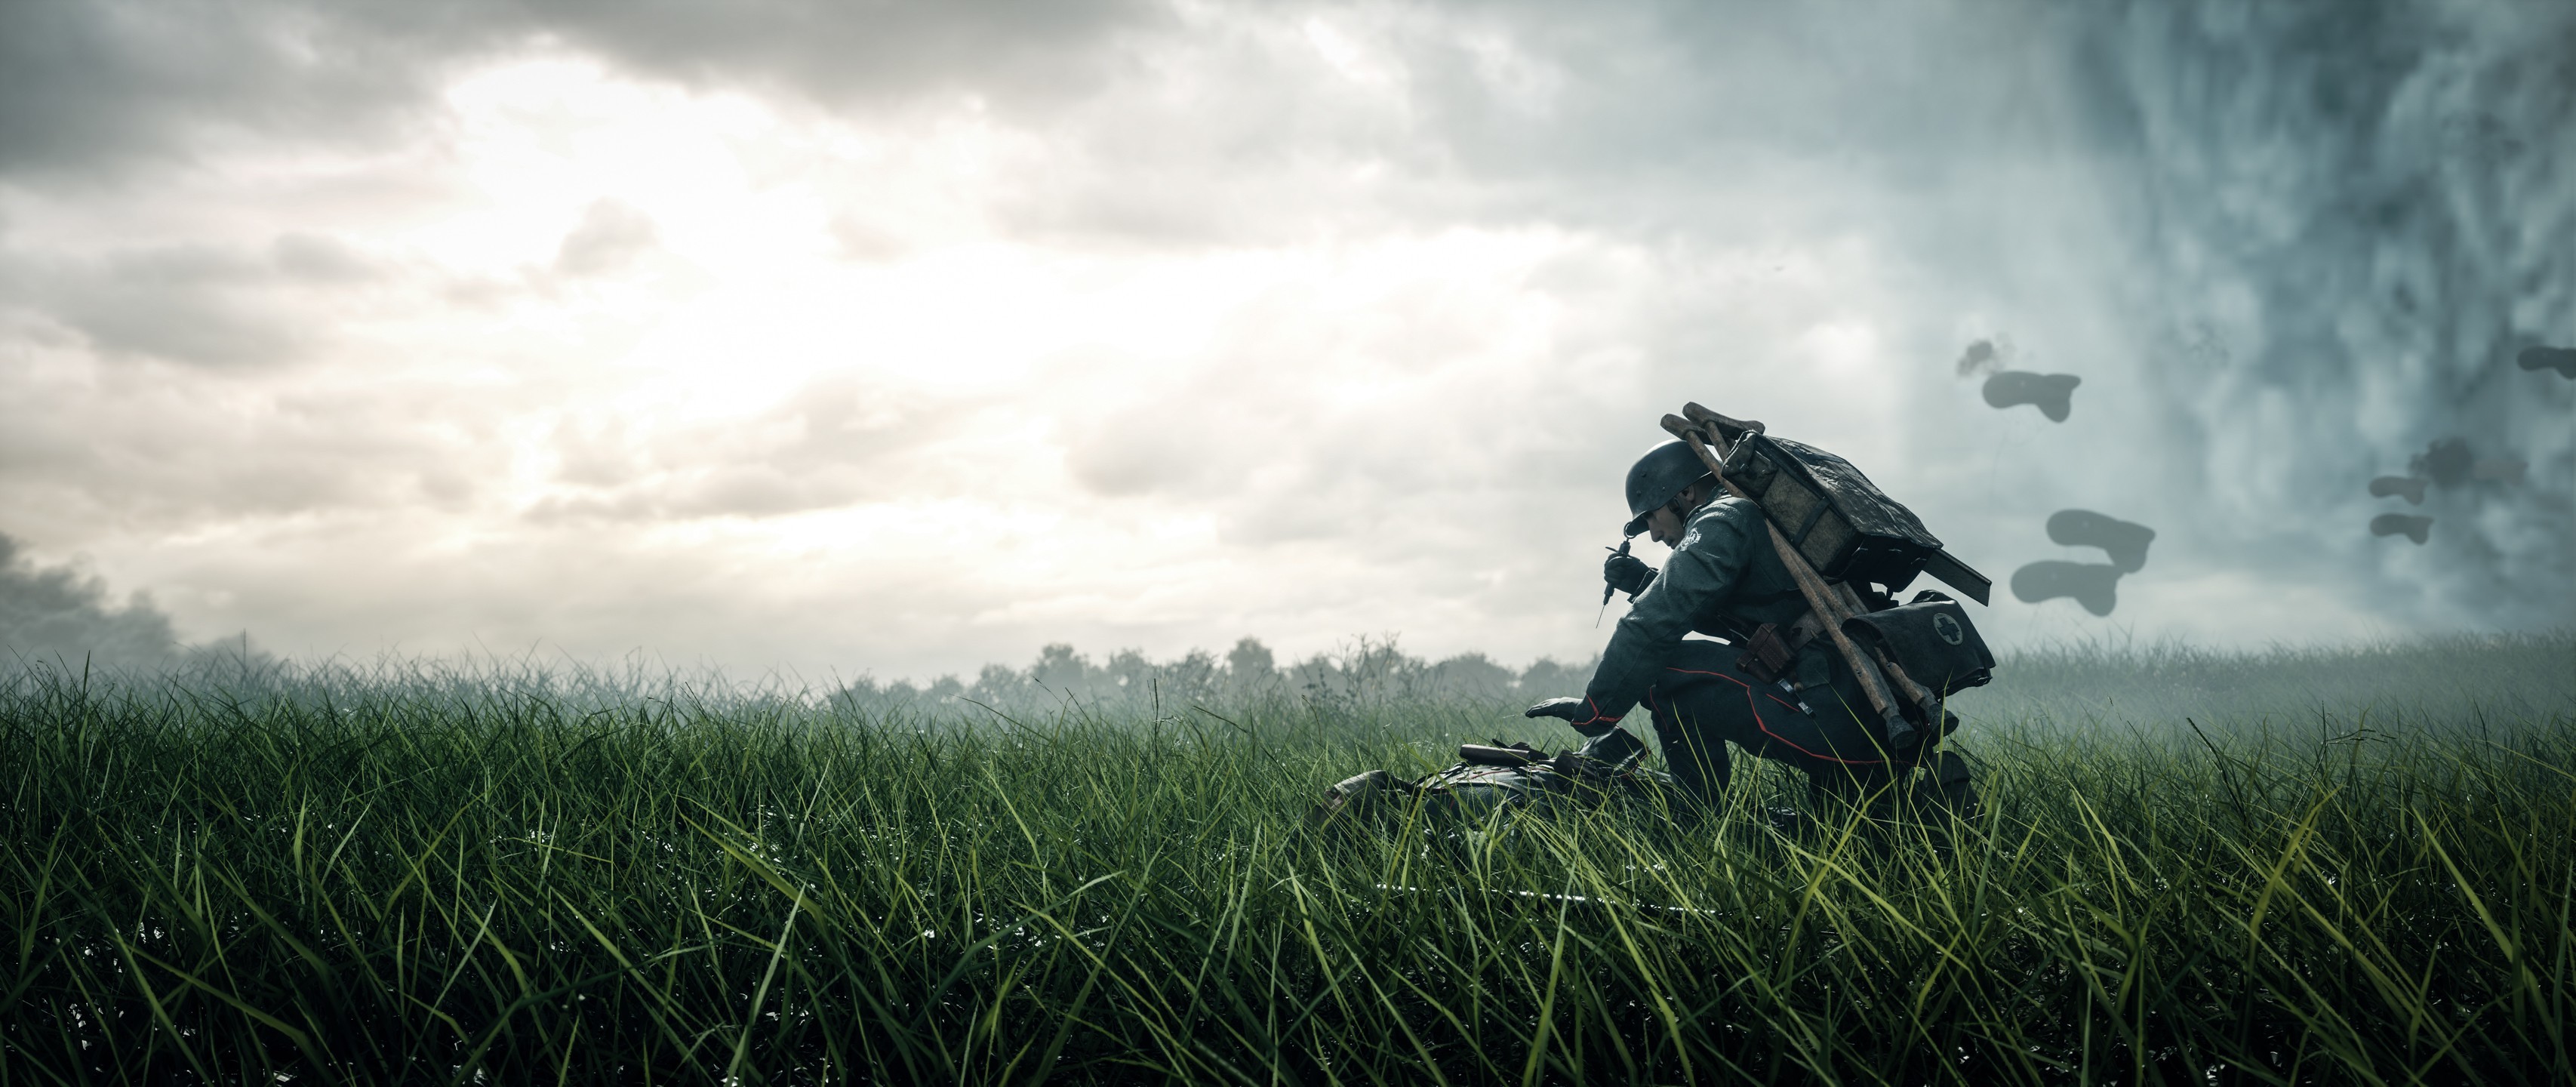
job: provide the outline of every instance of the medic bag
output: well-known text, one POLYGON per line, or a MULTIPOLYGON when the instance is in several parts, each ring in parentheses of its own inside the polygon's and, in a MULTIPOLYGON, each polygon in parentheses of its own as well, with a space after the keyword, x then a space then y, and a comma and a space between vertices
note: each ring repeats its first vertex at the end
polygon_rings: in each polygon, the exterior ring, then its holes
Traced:
POLYGON ((1843 623, 1843 632, 1861 644, 1878 650, 1911 678, 1943 699, 1959 690, 1988 684, 1995 659, 1959 603, 1938 592, 1925 590, 1909 604, 1854 616, 1843 623))

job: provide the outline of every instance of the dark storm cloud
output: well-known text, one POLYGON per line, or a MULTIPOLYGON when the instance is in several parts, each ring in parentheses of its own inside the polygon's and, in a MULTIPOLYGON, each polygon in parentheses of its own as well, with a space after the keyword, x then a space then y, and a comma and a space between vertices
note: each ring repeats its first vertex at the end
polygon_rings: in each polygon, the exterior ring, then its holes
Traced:
MULTIPOLYGON (((2366 579, 2381 555, 2349 528, 2363 482, 2440 438, 2474 432, 2501 454, 2564 471, 2571 462, 2568 389, 2510 364, 2523 346, 2576 333, 2576 96, 2576 6, 2508 1, 2493 3, 2126 4, 2076 28, 2077 75, 2098 143, 2134 176, 2151 293, 2177 343, 2194 338, 2216 350, 2170 351, 2150 375, 2177 438, 2171 445, 2232 513, 2254 518, 2238 536, 2318 542, 2274 553, 2301 564, 2340 554, 2366 579)), ((2436 493, 2446 560, 2412 568, 2417 591, 2498 623, 2565 622, 2576 610, 2576 527, 2562 489, 2554 499, 2491 490, 2436 493)))
POLYGON ((18 541, 0 533, 0 653, 29 658, 59 658, 75 665, 87 658, 102 664, 146 664, 166 659, 180 648, 169 618, 140 593, 119 605, 111 601, 104 582, 65 567, 39 567, 21 555, 18 541))
POLYGON ((516 24, 616 59, 644 73, 695 82, 790 88, 827 103, 943 91, 969 92, 1023 105, 1089 88, 1124 67, 1114 39, 1129 29, 1170 23, 1166 5, 1128 0, 979 0, 964 3, 840 2, 833 0, 761 0, 733 5, 659 1, 630 4, 575 2, 456 6, 442 22, 476 20, 492 25, 516 24))
POLYGON ((1128 28, 1169 22, 1163 6, 1117 0, 1002 0, 935 4, 768 0, 739 4, 537 2, 326 3, 273 0, 226 4, 103 0, 29 0, 0 5, 0 175, 52 175, 185 161, 209 142, 236 135, 295 143, 380 143, 421 120, 442 79, 460 64, 542 43, 597 54, 640 74, 689 82, 786 90, 825 104, 953 91, 1026 106, 1095 85, 1124 60, 1106 44, 1128 28))
POLYGON ((363 286, 380 274, 371 258, 334 238, 288 232, 262 248, 185 244, 108 250, 92 253, 0 252, 0 313, 15 308, 82 338, 103 354, 223 367, 252 366, 292 361, 307 352, 324 333, 311 322, 314 292, 363 286))
POLYGON ((290 135, 305 139, 365 137, 415 104, 430 87, 411 45, 329 14, 332 8, 291 5, 30 0, 0 6, 0 174, 38 174, 184 159, 191 142, 224 131, 290 135))

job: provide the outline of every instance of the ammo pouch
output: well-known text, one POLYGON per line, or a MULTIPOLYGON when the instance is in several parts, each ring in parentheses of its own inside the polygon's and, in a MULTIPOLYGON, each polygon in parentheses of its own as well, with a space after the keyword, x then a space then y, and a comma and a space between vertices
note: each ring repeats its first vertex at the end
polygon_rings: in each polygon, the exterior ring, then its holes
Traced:
POLYGON ((1990 682, 1995 659, 1958 602, 1928 591, 1919 595, 1914 603, 1855 616, 1844 623, 1843 632, 1861 645, 1880 650, 1912 679, 1941 697, 1990 682))

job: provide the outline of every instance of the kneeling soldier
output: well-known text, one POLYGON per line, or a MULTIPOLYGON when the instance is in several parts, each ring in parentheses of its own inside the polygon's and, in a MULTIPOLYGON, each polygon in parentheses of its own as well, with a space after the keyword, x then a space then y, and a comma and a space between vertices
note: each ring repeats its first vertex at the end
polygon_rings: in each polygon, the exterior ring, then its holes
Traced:
POLYGON ((1756 756, 1800 766, 1818 790, 1858 798, 1890 785, 1901 765, 1888 749, 1888 737, 1848 662, 1834 648, 1767 536, 1765 516, 1754 504, 1725 493, 1692 451, 1676 440, 1647 453, 1627 475, 1628 537, 1644 531, 1673 550, 1661 573, 1625 553, 1612 555, 1604 569, 1611 587, 1631 593, 1632 607, 1618 624, 1582 697, 1555 698, 1530 707, 1525 715, 1561 717, 1586 737, 1585 754, 1616 763, 1643 745, 1617 725, 1641 701, 1649 710, 1670 772, 1693 799, 1712 804, 1730 777, 1729 741, 1756 756), (1729 638, 1735 645, 1684 638, 1693 630, 1729 638))

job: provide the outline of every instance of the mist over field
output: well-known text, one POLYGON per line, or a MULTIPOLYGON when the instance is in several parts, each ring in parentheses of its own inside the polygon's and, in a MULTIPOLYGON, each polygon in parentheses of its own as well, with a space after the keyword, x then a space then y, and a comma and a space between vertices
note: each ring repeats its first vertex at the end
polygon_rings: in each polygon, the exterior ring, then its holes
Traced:
POLYGON ((1425 672, 1517 692, 1600 651, 1598 560, 1625 518, 1619 478, 1688 399, 1847 455, 1999 586, 1977 623, 1999 647, 2312 646, 2567 628, 2576 612, 2576 380, 2523 354, 2576 338, 2576 8, 2543 0, 2266 4, 1046 4, 627 6, 466 2, 370 7, 267 0, 220 6, 46 0, 0 10, 0 649, 25 656, 155 662, 227 640, 304 660, 537 655, 928 689, 1063 668, 1067 645, 1106 679, 1207 666, 1255 638, 1282 675, 1392 642, 1425 672), (2006 583, 2032 562, 2106 563, 2046 527, 2074 509, 2154 530, 2111 600, 2019 600, 2006 583), (2071 376, 2062 419, 1989 383, 2005 374, 2071 376))

